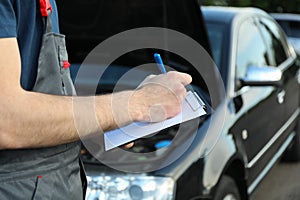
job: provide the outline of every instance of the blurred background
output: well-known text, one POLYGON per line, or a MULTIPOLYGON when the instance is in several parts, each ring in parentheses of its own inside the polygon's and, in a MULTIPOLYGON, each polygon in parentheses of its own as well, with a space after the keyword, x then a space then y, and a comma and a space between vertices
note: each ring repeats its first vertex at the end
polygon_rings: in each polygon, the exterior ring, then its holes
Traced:
POLYGON ((268 12, 291 13, 300 13, 300 0, 285 0, 287 1, 279 0, 232 0, 199 0, 199 2, 203 5, 227 6, 248 7, 257 7, 262 9, 268 12))

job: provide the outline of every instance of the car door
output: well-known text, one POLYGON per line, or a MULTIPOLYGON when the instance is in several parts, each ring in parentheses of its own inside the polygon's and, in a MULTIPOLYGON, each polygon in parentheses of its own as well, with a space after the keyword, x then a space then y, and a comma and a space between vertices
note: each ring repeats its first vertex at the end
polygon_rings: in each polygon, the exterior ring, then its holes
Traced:
POLYGON ((241 144, 246 154, 247 164, 246 166, 249 172, 248 183, 251 184, 267 165, 274 155, 273 142, 276 133, 283 124, 282 113, 285 111, 283 105, 278 102, 278 96, 282 89, 274 86, 243 86, 240 80, 246 76, 248 67, 253 66, 260 67, 273 65, 273 64, 270 58, 269 48, 259 29, 257 20, 253 17, 248 17, 247 19, 243 20, 237 28, 238 29, 237 44, 235 78, 235 96, 233 100, 235 104, 236 111, 236 115, 240 117, 236 124, 232 127, 231 131, 236 137, 240 138, 241 144))
POLYGON ((284 107, 284 110, 281 115, 282 119, 287 127, 293 127, 292 123, 295 123, 295 119, 297 115, 297 110, 299 103, 299 89, 297 73, 299 69, 295 56, 288 47, 286 39, 282 31, 273 20, 265 18, 259 18, 259 26, 261 30, 266 42, 269 47, 270 53, 270 58, 276 67, 280 68, 283 72, 282 85, 279 89, 278 97, 278 101, 281 101, 284 107))

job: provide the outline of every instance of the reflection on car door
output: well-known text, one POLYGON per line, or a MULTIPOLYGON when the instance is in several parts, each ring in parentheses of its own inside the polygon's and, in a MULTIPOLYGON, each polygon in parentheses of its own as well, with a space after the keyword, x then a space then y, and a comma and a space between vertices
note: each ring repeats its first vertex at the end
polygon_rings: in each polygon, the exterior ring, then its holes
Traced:
POLYGON ((259 26, 260 26, 264 37, 267 42, 267 45, 270 46, 270 57, 273 61, 275 66, 277 66, 281 68, 283 72, 283 83, 278 94, 278 100, 283 101, 284 109, 281 116, 285 123, 292 119, 295 112, 298 112, 294 109, 299 105, 298 99, 299 93, 299 89, 297 77, 297 72, 300 66, 297 66, 296 59, 294 59, 289 51, 287 43, 283 36, 283 34, 276 24, 269 19, 263 18, 259 22, 259 26), (288 60, 289 56, 291 58, 288 60))
POLYGON ((243 21, 239 28, 238 34, 237 45, 236 76, 236 94, 235 101, 236 105, 239 104, 240 109, 236 111, 238 115, 243 115, 235 125, 231 131, 236 137, 240 137, 246 153, 248 161, 249 175, 248 180, 250 184, 253 181, 267 164, 274 154, 274 146, 272 140, 275 134, 283 124, 283 120, 281 115, 284 111, 284 106, 278 100, 278 95, 282 89, 272 86, 260 86, 242 87, 239 83, 239 79, 246 76, 246 71, 249 66, 274 66, 273 62, 270 58, 270 54, 269 50, 271 47, 267 45, 265 40, 262 36, 261 31, 255 18, 249 18, 243 21))

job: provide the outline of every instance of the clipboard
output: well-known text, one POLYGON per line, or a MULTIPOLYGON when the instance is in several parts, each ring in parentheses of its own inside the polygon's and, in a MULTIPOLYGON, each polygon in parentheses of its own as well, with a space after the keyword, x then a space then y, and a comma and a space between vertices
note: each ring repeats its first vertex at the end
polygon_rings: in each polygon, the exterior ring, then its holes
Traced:
POLYGON ((123 127, 104 133, 104 139, 105 151, 108 151, 112 149, 130 142, 134 141, 134 140, 148 136, 170 127, 196 118, 207 114, 205 104, 196 92, 188 91, 187 95, 185 99, 182 104, 182 109, 180 113, 174 117, 161 122, 154 123, 140 122, 135 122, 123 127))

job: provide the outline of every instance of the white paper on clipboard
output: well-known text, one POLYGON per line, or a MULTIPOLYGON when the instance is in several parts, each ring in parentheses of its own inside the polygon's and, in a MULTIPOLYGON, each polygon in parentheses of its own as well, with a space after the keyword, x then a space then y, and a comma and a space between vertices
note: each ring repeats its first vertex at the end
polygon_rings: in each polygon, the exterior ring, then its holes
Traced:
POLYGON ((138 123, 140 122, 130 124, 126 126, 107 132, 104 135, 105 151, 107 151, 135 140, 152 134, 180 123, 194 119, 198 117, 207 114, 203 107, 205 106, 203 102, 196 93, 189 91, 185 100, 182 104, 182 111, 178 115, 174 117, 161 122, 155 123, 138 123))

